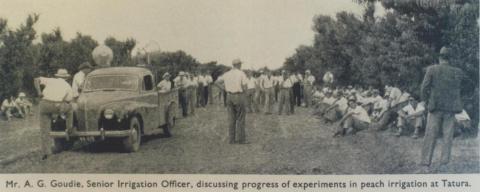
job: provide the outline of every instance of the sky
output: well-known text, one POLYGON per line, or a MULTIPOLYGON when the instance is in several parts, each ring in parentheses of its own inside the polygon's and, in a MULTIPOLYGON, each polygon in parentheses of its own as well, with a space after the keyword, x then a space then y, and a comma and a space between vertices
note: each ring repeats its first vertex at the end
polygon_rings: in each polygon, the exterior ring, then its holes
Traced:
POLYGON ((258 69, 265 66, 274 69, 282 66, 286 58, 292 55, 299 45, 312 45, 314 34, 312 28, 314 15, 329 15, 333 16, 340 11, 349 11, 361 17, 362 7, 351 0, 205 0, 57 0, 0 0, 0 17, 7 19, 9 27, 13 29, 18 27, 20 23, 24 22, 29 13, 40 13, 40 19, 35 27, 38 34, 51 32, 54 28, 59 27, 65 40, 69 40, 75 36, 77 32, 91 36, 99 42, 103 42, 107 37, 111 36, 121 40, 131 37, 137 40, 137 49, 170 51, 183 50, 202 62, 217 61, 224 64, 230 64, 233 59, 240 58, 244 63, 244 68, 258 69))

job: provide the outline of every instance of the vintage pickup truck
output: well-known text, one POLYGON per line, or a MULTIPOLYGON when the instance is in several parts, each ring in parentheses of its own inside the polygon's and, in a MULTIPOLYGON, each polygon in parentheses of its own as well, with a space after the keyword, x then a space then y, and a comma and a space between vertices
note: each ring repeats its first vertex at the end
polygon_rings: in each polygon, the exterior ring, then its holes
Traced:
POLYGON ((174 128, 178 105, 178 92, 175 88, 168 92, 158 92, 155 85, 155 77, 149 69, 141 67, 107 67, 94 70, 87 75, 82 92, 77 100, 76 119, 73 130, 57 129, 52 128, 50 135, 54 139, 55 147, 65 149, 69 147, 76 140, 80 138, 91 138, 103 140, 109 138, 117 138, 122 141, 124 149, 128 152, 134 152, 139 150, 142 136, 162 133, 170 137, 170 129, 174 128))

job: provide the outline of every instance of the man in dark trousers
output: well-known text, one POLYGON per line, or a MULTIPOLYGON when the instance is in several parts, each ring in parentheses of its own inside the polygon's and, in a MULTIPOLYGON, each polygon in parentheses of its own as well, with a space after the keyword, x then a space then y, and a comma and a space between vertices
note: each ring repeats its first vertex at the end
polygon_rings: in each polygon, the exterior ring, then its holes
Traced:
POLYGON ((230 144, 247 144, 246 140, 245 129, 246 105, 246 94, 248 79, 245 73, 240 70, 242 62, 238 59, 234 59, 232 63, 233 63, 233 68, 218 78, 216 82, 217 86, 226 91, 227 95, 227 104, 228 114, 229 132, 230 144))
POLYGON ((441 151, 441 155, 440 164, 443 166, 449 163, 454 131, 455 114, 461 112, 463 107, 461 99, 461 95, 460 91, 464 74, 462 70, 458 68, 449 65, 448 60, 448 48, 442 47, 440 51, 439 64, 430 66, 428 67, 423 81, 421 87, 422 100, 426 101, 428 113, 427 122, 424 140, 421 157, 421 165, 430 166, 435 146, 435 141, 440 128, 443 132, 443 143, 441 151))

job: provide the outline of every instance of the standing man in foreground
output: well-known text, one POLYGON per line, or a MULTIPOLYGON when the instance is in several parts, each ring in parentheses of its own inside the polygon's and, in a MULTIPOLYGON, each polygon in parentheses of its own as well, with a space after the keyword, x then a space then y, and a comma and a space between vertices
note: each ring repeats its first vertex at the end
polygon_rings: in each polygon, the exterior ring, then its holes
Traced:
POLYGON ((463 108, 460 91, 462 79, 464 78, 463 71, 455 67, 449 65, 448 60, 448 48, 442 47, 440 51, 439 61, 439 65, 433 65, 428 67, 423 81, 421 87, 422 100, 427 101, 427 108, 428 112, 426 129, 425 134, 421 157, 421 165, 430 166, 435 146, 435 141, 440 128, 443 132, 443 143, 441 151, 441 157, 440 161, 441 167, 449 163, 454 131, 455 114, 461 112, 463 108))
POLYGON ((229 136, 230 140, 229 143, 232 144, 238 143, 239 144, 247 144, 246 140, 245 131, 245 125, 246 109, 245 111, 246 97, 245 92, 247 89, 247 85, 249 80, 244 72, 240 70, 242 62, 238 58, 232 61, 233 68, 227 72, 222 75, 216 82, 217 85, 226 91, 227 95, 228 120, 229 124, 229 136))
POLYGON ((51 78, 41 77, 35 78, 34 85, 38 95, 42 99, 39 104, 40 123, 41 139, 42 144, 41 147, 43 155, 42 160, 46 159, 51 152, 50 140, 49 135, 50 129, 51 115, 57 113, 66 113, 66 131, 71 131, 73 124, 73 112, 71 102, 73 98, 73 91, 71 86, 67 83, 66 79, 70 77, 66 69, 59 69, 55 75, 56 78, 51 78), (41 91, 40 85, 44 85, 46 87, 41 91))

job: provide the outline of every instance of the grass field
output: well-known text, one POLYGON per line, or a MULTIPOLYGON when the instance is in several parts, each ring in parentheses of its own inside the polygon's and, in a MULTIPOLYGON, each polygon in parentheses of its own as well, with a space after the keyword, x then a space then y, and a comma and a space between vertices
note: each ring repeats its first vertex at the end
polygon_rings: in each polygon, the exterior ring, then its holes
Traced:
POLYGON ((456 138, 453 145, 451 162, 446 169, 438 169, 439 149, 435 152, 434 163, 429 169, 422 169, 416 164, 419 162, 422 139, 413 139, 407 136, 395 137, 391 131, 376 132, 367 130, 342 138, 333 138, 334 125, 324 125, 317 119, 309 115, 309 109, 297 108, 295 115, 287 116, 256 114, 247 113, 247 140, 251 143, 244 145, 228 145, 226 109, 221 105, 216 104, 196 110, 196 115, 179 120, 171 138, 164 138, 160 135, 145 138, 139 153, 121 153, 118 147, 111 144, 99 143, 88 145, 78 145, 75 149, 57 154, 44 161, 40 161, 40 153, 30 151, 39 147, 38 129, 35 116, 24 121, 0 122, 0 144, 1 148, 0 159, 9 158, 18 154, 29 153, 24 157, 0 166, 0 173, 43 173, 47 172, 62 173, 194 173, 217 174, 400 174, 423 173, 479 173, 479 140, 475 138, 456 138))

